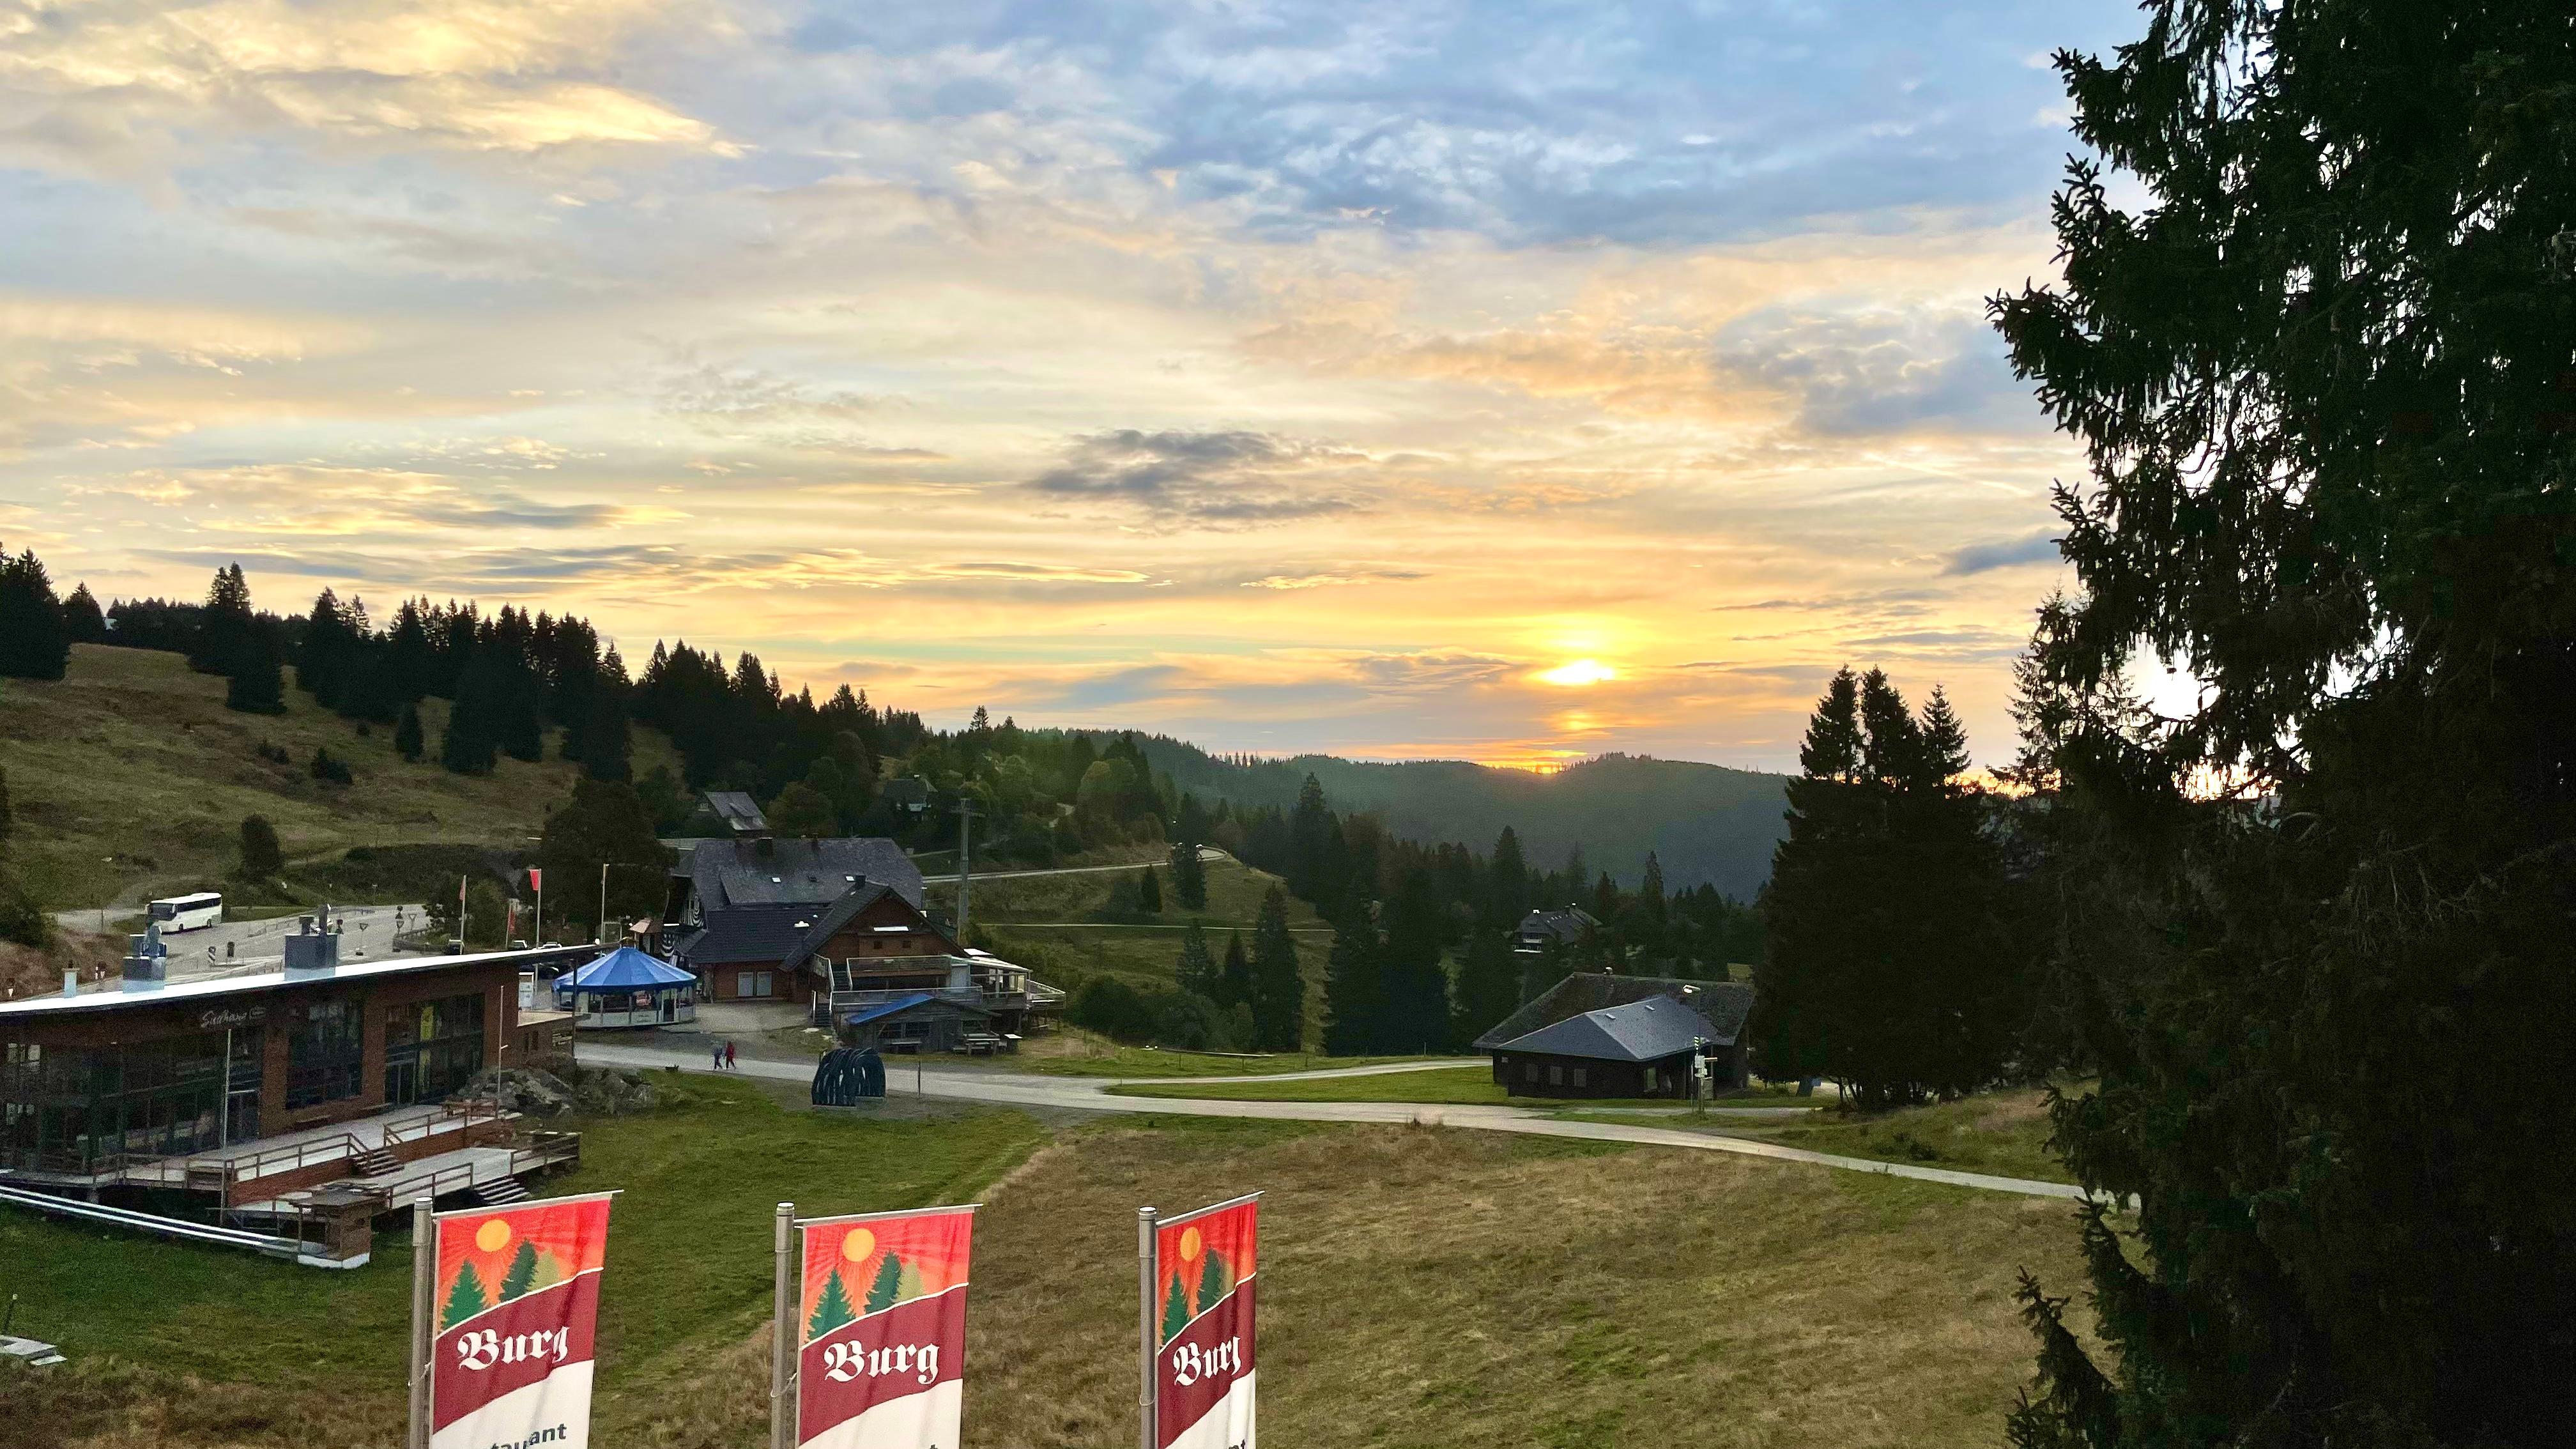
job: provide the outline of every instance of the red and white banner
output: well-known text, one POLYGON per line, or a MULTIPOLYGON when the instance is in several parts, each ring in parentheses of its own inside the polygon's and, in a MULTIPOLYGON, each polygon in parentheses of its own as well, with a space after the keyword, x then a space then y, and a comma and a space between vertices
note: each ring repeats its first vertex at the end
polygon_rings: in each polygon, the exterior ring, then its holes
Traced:
POLYGON ((1155 1443, 1158 1449, 1253 1449, 1255 1442, 1254 1322, 1258 1194, 1157 1223, 1154 1236, 1155 1374, 1155 1443))
POLYGON ((966 1295, 974 1208, 968 1206, 804 1221, 796 1398, 796 1444, 824 1449, 956 1449, 961 1430, 966 1295))
POLYGON ((588 1442, 597 1307, 611 1195, 601 1194, 436 1215, 432 1346, 429 1399, 432 1449, 491 1449, 496 1446, 584 1449, 588 1442))

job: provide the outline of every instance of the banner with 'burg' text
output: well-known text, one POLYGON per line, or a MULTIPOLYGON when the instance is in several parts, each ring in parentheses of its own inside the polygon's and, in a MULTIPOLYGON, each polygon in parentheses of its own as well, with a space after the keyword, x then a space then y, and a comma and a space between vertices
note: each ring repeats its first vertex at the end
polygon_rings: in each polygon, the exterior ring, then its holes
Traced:
POLYGON ((1254 1307, 1258 1217, 1258 1194, 1156 1223, 1153 1275, 1155 1339, 1155 1443, 1158 1449, 1253 1449, 1255 1442, 1254 1307))
POLYGON ((974 1207, 963 1206, 912 1212, 857 1215, 803 1221, 796 1443, 804 1449, 957 1449, 961 1424, 966 1298, 974 1207))
POLYGON ((436 1215, 430 1404, 432 1449, 490 1449, 493 1445, 585 1449, 589 1441, 596 1316, 611 1196, 599 1195, 528 1202, 500 1209, 436 1215))

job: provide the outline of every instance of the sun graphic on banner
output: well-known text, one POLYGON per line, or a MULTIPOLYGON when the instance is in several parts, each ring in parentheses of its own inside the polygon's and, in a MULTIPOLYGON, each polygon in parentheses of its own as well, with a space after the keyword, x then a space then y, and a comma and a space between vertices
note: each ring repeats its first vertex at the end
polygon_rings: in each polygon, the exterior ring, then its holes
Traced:
POLYGON ((484 1223, 476 1230, 475 1241, 477 1248, 485 1253, 497 1253, 510 1241, 511 1233, 508 1223, 504 1219, 495 1218, 484 1223))
POLYGON ((1179 1254, 1183 1261, 1195 1261, 1199 1256, 1203 1247, 1200 1232, 1193 1226, 1185 1230, 1179 1244, 1179 1254))
POLYGON ((843 1237, 841 1252, 845 1260, 854 1263, 864 1260, 874 1251, 876 1240, 874 1233, 865 1228, 854 1228, 843 1237))

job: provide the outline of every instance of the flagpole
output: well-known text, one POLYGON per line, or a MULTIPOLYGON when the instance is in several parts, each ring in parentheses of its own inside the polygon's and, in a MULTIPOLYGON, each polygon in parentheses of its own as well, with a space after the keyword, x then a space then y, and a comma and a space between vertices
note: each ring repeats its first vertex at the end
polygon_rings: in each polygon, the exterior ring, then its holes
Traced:
POLYGON ((408 1389, 409 1415, 406 1449, 428 1449, 430 1442, 429 1366, 435 1277, 436 1237, 432 1199, 426 1194, 416 1202, 413 1217, 414 1268, 412 1291, 412 1324, 408 1389))
POLYGON ((774 1234, 774 1310, 771 1378, 771 1449, 794 1449, 796 1415, 791 1393, 793 1370, 793 1334, 797 1307, 793 1301, 792 1246, 794 1234, 794 1206, 790 1201, 777 1204, 774 1234))
POLYGON ((1150 1206, 1138 1209, 1138 1234, 1140 1293, 1140 1449, 1157 1449, 1157 1405, 1155 1323, 1155 1242, 1156 1210, 1150 1206))

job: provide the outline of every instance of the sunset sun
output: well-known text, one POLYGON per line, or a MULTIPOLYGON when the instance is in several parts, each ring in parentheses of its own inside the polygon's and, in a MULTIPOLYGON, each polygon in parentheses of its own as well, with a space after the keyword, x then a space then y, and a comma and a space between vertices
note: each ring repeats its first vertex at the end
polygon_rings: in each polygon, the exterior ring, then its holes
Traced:
POLYGON ((845 1260, 852 1262, 863 1261, 873 1252, 876 1240, 871 1230, 864 1228, 853 1228, 843 1239, 841 1252, 845 1260))
POLYGON ((1584 687, 1619 678, 1616 670, 1593 659, 1581 658, 1539 673, 1537 677, 1544 682, 1563 687, 1584 687))

